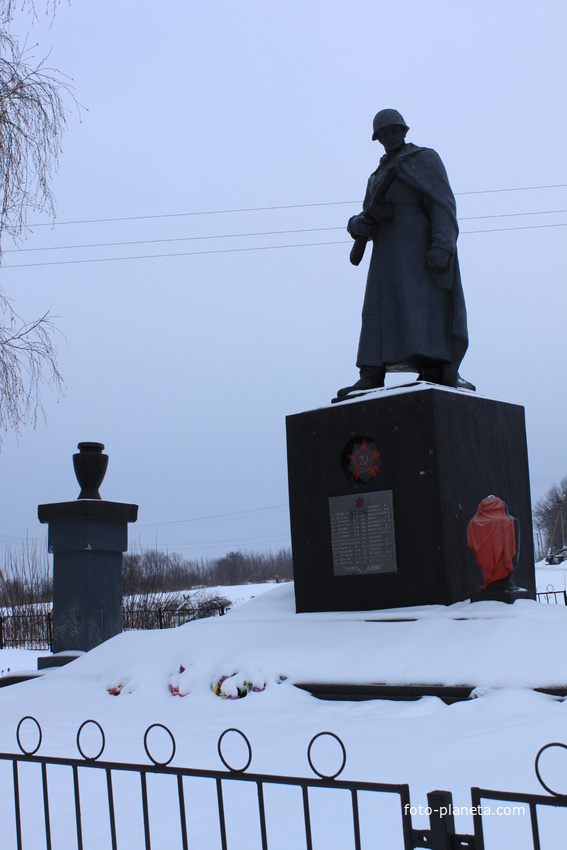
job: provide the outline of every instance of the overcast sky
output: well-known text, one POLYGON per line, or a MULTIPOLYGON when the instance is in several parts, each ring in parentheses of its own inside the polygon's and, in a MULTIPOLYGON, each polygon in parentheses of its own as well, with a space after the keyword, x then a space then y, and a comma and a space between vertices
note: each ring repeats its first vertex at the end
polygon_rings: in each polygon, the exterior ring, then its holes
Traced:
MULTIPOLYGON (((348 263, 347 218, 359 211, 367 180, 383 151, 371 138, 373 116, 380 108, 397 107, 411 128, 407 140, 436 149, 444 160, 457 201, 461 228, 459 255, 469 318, 470 348, 460 371, 482 395, 525 406, 534 501, 567 473, 565 427, 567 171, 564 153, 567 7, 556 0, 474 0, 407 0, 403 2, 315 0, 221 3, 78 0, 61 5, 51 28, 42 18, 27 41, 73 79, 83 121, 71 107, 54 189, 58 205, 56 226, 35 226, 18 253, 7 251, 0 281, 18 311, 29 319, 51 307, 61 331, 59 364, 67 386, 61 399, 46 390, 47 423, 5 437, 0 453, 0 545, 28 538, 45 543, 46 529, 37 522, 37 505, 78 496, 71 459, 79 440, 103 441, 110 458, 102 498, 139 503, 139 521, 129 529, 131 544, 169 549, 188 557, 212 557, 233 549, 276 549, 289 543, 285 433, 285 416, 328 404, 338 388, 356 379, 355 361, 368 258, 356 269, 348 263)), ((13 30, 24 34, 31 21, 22 15, 13 30)))

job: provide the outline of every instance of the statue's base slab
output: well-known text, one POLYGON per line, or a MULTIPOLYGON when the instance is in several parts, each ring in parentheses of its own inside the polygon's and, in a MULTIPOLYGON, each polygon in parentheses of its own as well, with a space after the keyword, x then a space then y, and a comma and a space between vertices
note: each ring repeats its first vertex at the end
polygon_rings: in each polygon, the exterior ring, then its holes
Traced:
POLYGON ((535 598, 530 490, 524 414, 523 407, 429 384, 377 391, 353 400, 287 417, 288 477, 296 611, 369 610, 429 604, 448 604, 469 598, 480 590, 483 578, 466 541, 466 529, 481 500, 492 493, 500 497, 520 523, 521 537, 519 561, 513 577, 529 598, 535 598))
MULTIPOLYGON (((469 685, 451 686, 424 684, 409 685, 377 684, 327 683, 316 682, 314 683, 296 683, 296 687, 308 692, 313 696, 321 700, 340 701, 359 701, 376 700, 415 701, 425 696, 434 696, 449 705, 475 698, 476 686, 469 685)), ((532 688, 536 692, 563 698, 567 695, 567 686, 532 688)))
POLYGON ((496 581, 476 593, 472 594, 470 600, 471 602, 498 601, 511 604, 520 599, 529 599, 533 597, 527 589, 515 586, 507 581, 496 581))
POLYGON ((66 652, 59 652, 49 656, 40 656, 37 660, 37 668, 39 671, 62 667, 84 655, 83 651, 70 651, 66 652))

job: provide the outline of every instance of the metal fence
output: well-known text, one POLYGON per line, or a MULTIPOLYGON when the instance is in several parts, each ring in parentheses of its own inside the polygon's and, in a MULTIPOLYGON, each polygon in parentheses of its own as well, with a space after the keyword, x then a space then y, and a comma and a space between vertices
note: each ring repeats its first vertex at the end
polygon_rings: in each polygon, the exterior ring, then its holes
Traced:
POLYGON ((346 750, 340 738, 330 731, 320 732, 310 740, 306 756, 313 775, 305 777, 251 773, 252 749, 249 740, 239 729, 226 729, 218 739, 217 750, 224 769, 208 770, 171 766, 177 749, 174 736, 166 726, 156 723, 147 728, 143 741, 148 764, 101 761, 106 741, 101 724, 91 719, 80 725, 75 741, 81 758, 58 758, 39 755, 43 731, 35 718, 28 716, 21 719, 16 732, 18 753, 0 753, 0 845, 3 850, 83 850, 87 847, 117 850, 219 847, 223 850, 316 850, 321 847, 361 850, 379 847, 404 850, 419 848, 493 850, 511 847, 557 850, 567 830, 567 798, 550 789, 541 778, 539 759, 546 750, 567 745, 547 744, 536 756, 536 775, 548 795, 520 794, 472 788, 468 816, 474 832, 457 833, 451 792, 433 791, 427 795, 427 806, 411 805, 409 785, 339 780, 346 763, 346 750), (501 809, 516 810, 525 831, 522 840, 509 826, 513 818, 502 819, 495 839, 490 803, 506 803, 501 809), (558 811, 564 819, 550 831, 548 822, 541 829, 541 811, 558 811), (320 765, 330 754, 319 746, 332 747, 336 761, 332 769, 320 765), (415 828, 415 816, 428 817, 426 828, 415 828), (242 747, 235 757, 234 741, 242 747))
POLYGON ((484 816, 487 802, 505 803, 510 805, 496 807, 496 811, 501 808, 511 816, 522 815, 526 821, 523 846, 537 850, 556 850, 563 846, 564 837, 567 831, 567 817, 551 824, 544 816, 542 824, 542 813, 550 810, 563 809, 563 815, 567 815, 567 796, 550 796, 503 792, 477 788, 471 788, 471 798, 474 822, 474 837, 475 843, 471 846, 476 850, 491 850, 491 848, 517 848, 517 835, 511 834, 500 846, 490 839, 491 816, 484 816))
MULTIPOLYGON (((173 628, 197 619, 223 615, 226 611, 226 605, 221 603, 210 603, 192 608, 150 607, 124 607, 122 613, 122 630, 145 630, 173 628)), ((45 649, 52 650, 52 612, 33 612, 25 613, 0 614, 0 648, 45 649)))
POLYGON ((567 593, 565 590, 557 591, 551 587, 545 591, 536 593, 537 602, 551 604, 567 605, 567 593))
POLYGON ((225 615, 227 606, 221 603, 213 603, 191 608, 152 607, 142 608, 129 608, 123 607, 122 616, 123 630, 130 630, 163 629, 174 628, 194 620, 216 616, 225 615))
POLYGON ((21 613, 9 614, 0 614, 0 649, 9 648, 36 649, 52 649, 52 616, 51 612, 30 611, 21 613))

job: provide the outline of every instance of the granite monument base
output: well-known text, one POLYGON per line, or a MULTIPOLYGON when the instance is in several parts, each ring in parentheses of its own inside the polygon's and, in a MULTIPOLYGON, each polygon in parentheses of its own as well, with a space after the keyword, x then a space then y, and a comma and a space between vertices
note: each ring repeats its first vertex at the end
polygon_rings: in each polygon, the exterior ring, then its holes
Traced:
POLYGON ((417 384, 407 388, 385 389, 333 406, 289 416, 286 421, 291 531, 296 611, 368 610, 431 604, 449 604, 470 598, 482 587, 482 575, 467 544, 467 526, 482 499, 491 494, 499 496, 520 523, 520 553, 513 579, 515 586, 525 589, 527 598, 535 598, 535 585, 528 461, 523 407, 428 384, 417 384))
POLYGON ((127 549, 127 523, 137 521, 137 505, 93 499, 82 499, 70 502, 47 504, 38 506, 39 522, 49 523, 48 548, 53 557, 53 652, 58 653, 67 650, 89 650, 122 631, 122 555, 127 549))

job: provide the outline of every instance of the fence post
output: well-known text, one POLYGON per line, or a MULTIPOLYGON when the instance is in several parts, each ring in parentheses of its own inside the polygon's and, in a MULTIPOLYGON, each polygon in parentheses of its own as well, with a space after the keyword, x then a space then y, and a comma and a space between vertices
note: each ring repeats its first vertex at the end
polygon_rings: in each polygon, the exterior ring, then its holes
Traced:
POLYGON ((4 649, 3 636, 3 618, 0 614, 0 649, 4 649))
POLYGON ((453 850, 454 846, 455 827, 453 813, 453 800, 451 792, 438 790, 427 793, 429 812, 431 849, 434 850, 453 850))

